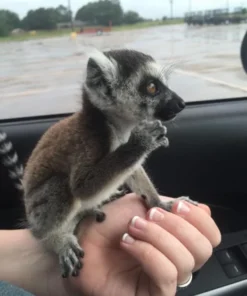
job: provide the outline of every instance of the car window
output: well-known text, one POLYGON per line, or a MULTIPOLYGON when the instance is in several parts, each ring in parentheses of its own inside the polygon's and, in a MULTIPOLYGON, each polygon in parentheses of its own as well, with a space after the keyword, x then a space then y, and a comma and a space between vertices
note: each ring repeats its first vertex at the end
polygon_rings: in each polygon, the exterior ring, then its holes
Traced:
POLYGON ((80 106, 82 85, 88 56, 93 49, 105 50, 123 48, 135 49, 150 54, 164 66, 168 80, 168 85, 188 102, 195 101, 244 97, 247 93, 246 75, 241 62, 240 53, 241 43, 247 30, 247 1, 175 0, 149 0, 145 1, 137 0, 103 0, 94 2, 75 0, 30 0, 26 1, 18 0, 1 0, 0 5, 0 119, 72 112, 77 110, 80 106))

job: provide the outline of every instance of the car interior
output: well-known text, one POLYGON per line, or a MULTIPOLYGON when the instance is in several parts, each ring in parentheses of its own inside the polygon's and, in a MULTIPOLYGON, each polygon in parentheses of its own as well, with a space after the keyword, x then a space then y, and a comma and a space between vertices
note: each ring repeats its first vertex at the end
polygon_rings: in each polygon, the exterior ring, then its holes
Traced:
MULTIPOLYGON (((227 295, 244 296, 247 289, 247 226, 246 209, 247 205, 246 198, 247 194, 246 177, 247 159, 246 155, 247 147, 247 98, 233 99, 194 103, 188 103, 186 108, 178 117, 176 121, 167 124, 170 142, 170 148, 160 148, 151 155, 146 164, 147 170, 155 184, 161 194, 176 197, 183 195, 189 196, 194 200, 207 204, 211 207, 213 217, 220 228, 223 236, 222 242, 215 251, 212 257, 201 270, 191 285, 185 290, 177 293, 180 295, 227 295)), ((0 120, 0 129, 7 133, 15 148, 22 163, 26 162, 32 150, 43 133, 54 123, 71 114, 6 120, 0 120)), ((5 166, 0 166, 0 229, 18 229, 24 215, 21 194, 13 185, 13 181, 9 177, 5 166)))
MULTIPOLYGON (((154 183, 162 195, 177 197, 185 195, 195 200, 210 206, 212 214, 222 233, 222 242, 215 250, 211 258, 200 271, 194 279, 192 284, 184 290, 179 291, 176 295, 183 296, 188 295, 214 296, 227 295, 242 296, 247 295, 247 163, 247 98, 233 98, 211 101, 188 102, 186 109, 177 117, 176 121, 167 123, 170 148, 160 148, 151 155, 146 163, 146 168, 154 183)), ((14 119, 8 119, 0 120, 0 129, 7 134, 19 156, 21 163, 25 164, 32 150, 43 133, 52 125, 70 114, 60 114, 14 119)), ((13 181, 9 178, 7 169, 0 164, 0 229, 18 229, 24 216, 21 193, 13 185, 13 181)))

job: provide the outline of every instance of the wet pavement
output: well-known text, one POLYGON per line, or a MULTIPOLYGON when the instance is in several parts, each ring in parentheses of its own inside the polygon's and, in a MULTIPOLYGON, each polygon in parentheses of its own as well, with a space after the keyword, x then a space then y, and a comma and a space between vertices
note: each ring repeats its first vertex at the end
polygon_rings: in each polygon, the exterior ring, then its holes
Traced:
POLYGON ((104 36, 79 35, 75 41, 67 37, 19 42, 0 43, 0 119, 18 117, 56 113, 64 113, 78 110, 80 106, 81 88, 84 76, 87 59, 93 48, 103 50, 123 48, 136 49, 150 54, 162 64, 167 67, 167 73, 171 72, 169 79, 169 86, 187 101, 196 101, 247 96, 247 77, 242 68, 240 57, 240 47, 242 39, 247 28, 247 24, 226 26, 214 26, 198 28, 190 28, 184 25, 164 26, 140 30, 120 32, 113 32, 104 36))

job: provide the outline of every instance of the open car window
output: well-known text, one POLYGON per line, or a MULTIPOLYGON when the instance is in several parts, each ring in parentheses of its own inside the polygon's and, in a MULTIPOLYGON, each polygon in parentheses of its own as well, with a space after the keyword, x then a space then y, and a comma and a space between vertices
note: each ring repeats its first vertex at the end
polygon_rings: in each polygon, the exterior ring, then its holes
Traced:
POLYGON ((44 0, 42 4, 38 1, 2 0, 0 4, 0 119, 62 113, 75 111, 80 107, 81 89, 85 73, 88 57, 93 49, 105 50, 123 48, 135 49, 150 54, 164 66, 168 85, 182 97, 186 102, 243 97, 247 95, 246 76, 241 63, 240 54, 241 43, 247 28, 247 14, 246 5, 239 6, 239 1, 191 1, 179 1, 147 0, 144 5, 142 1, 116 0, 108 0, 91 2, 74 0, 68 1, 50 1, 44 0))

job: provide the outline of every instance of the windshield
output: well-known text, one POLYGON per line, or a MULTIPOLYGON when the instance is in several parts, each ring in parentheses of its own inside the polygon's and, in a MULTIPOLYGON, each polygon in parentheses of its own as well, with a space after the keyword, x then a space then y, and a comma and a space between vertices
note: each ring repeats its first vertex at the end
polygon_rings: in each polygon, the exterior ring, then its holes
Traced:
POLYGON ((168 78, 168 85, 182 97, 186 102, 243 97, 247 94, 246 75, 241 64, 240 51, 241 43, 247 29, 247 1, 173 0, 150 0, 144 1, 120 0, 105 0, 92 2, 75 0, 68 1, 48 0, 39 1, 33 0, 26 1, 18 0, 0 0, 0 119, 73 112, 80 108, 81 92, 88 56, 93 49, 105 50, 123 48, 135 49, 151 55, 165 67, 168 78))

